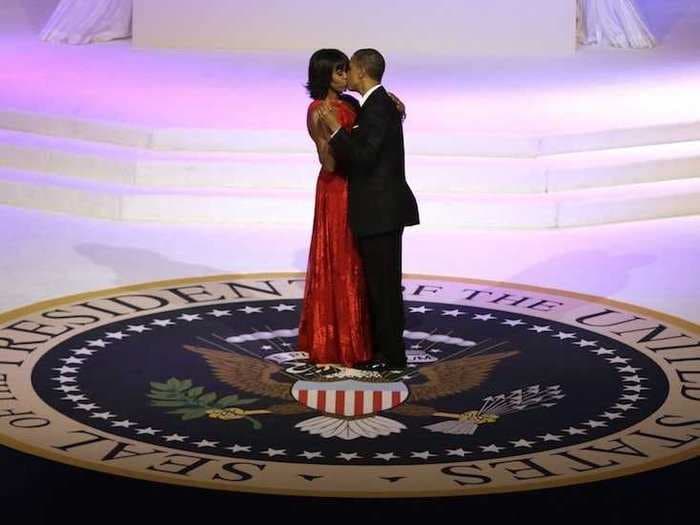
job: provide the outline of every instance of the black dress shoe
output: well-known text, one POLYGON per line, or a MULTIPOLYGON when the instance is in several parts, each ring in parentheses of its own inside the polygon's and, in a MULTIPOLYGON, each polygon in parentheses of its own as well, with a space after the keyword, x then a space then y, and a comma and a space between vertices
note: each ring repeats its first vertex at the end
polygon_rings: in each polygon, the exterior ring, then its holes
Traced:
POLYGON ((385 369, 380 371, 383 379, 391 381, 395 381, 401 378, 409 373, 409 370, 406 365, 393 365, 385 364, 385 369))
POLYGON ((379 368, 383 367, 385 363, 384 358, 380 355, 376 355, 371 359, 362 363, 358 363, 352 368, 356 368, 358 370, 362 370, 372 372, 380 372, 379 368))
POLYGON ((364 371, 383 372, 386 368, 386 362, 379 360, 373 360, 366 363, 357 364, 354 368, 364 371))

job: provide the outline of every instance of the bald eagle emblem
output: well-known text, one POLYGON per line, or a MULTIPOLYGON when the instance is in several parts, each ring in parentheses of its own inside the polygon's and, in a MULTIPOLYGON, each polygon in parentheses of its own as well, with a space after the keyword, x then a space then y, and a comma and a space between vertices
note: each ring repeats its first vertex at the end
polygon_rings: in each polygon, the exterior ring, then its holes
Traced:
POLYGON ((367 372, 335 366, 316 366, 305 361, 306 354, 302 352, 286 352, 262 358, 234 350, 229 351, 189 345, 184 348, 203 357, 218 380, 236 390, 275 400, 275 404, 266 407, 257 413, 284 415, 312 415, 296 425, 299 430, 328 439, 354 440, 361 437, 374 438, 396 434, 407 428, 404 424, 384 414, 427 417, 441 413, 427 403, 475 389, 484 383, 502 361, 519 354, 510 342, 484 341, 449 357, 412 370, 400 378, 388 379, 375 372, 367 372))

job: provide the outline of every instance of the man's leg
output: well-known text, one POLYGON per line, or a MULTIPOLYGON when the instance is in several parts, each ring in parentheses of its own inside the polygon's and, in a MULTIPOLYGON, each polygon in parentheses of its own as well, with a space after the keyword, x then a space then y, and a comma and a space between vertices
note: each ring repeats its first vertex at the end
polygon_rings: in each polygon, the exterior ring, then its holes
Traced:
POLYGON ((401 230, 359 239, 359 250, 363 262, 369 299, 370 314, 372 318, 372 330, 375 352, 392 367, 404 367, 406 360, 403 332, 405 323, 401 283, 402 263, 401 253, 403 228, 401 230))

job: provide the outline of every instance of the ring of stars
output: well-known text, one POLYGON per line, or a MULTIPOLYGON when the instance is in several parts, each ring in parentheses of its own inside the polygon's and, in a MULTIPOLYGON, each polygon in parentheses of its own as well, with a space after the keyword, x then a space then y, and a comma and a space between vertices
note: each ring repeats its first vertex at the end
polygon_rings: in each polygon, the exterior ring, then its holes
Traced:
MULTIPOLYGON (((632 359, 618 356, 615 349, 600 346, 598 341, 581 338, 574 332, 555 331, 550 325, 530 324, 511 315, 498 316, 488 313, 470 315, 467 311, 457 308, 450 310, 438 310, 422 305, 408 307, 410 314, 436 315, 484 322, 496 321, 502 325, 514 329, 524 329, 571 344, 578 351, 587 351, 603 359, 619 373, 624 392, 615 404, 596 418, 560 429, 558 433, 540 434, 529 439, 521 438, 501 443, 472 446, 471 450, 462 448, 438 450, 412 451, 403 456, 393 451, 376 453, 371 456, 364 456, 358 452, 340 452, 335 459, 348 463, 368 459, 386 463, 405 458, 426 461, 436 458, 463 458, 475 452, 492 455, 532 448, 540 444, 555 443, 557 447, 562 440, 583 436, 599 428, 605 429, 609 423, 624 418, 628 411, 638 410, 634 403, 646 399, 642 394, 651 388, 643 385, 649 379, 637 374, 644 369, 629 365, 632 359)), ((113 346, 131 337, 184 323, 189 324, 210 317, 220 318, 235 315, 233 310, 215 308, 202 314, 183 314, 172 318, 154 319, 151 323, 128 325, 126 330, 115 332, 106 331, 99 339, 86 340, 83 347, 70 349, 71 357, 59 359, 61 366, 52 369, 59 374, 51 379, 57 383, 55 389, 66 395, 62 399, 72 404, 74 409, 88 414, 91 419, 102 420, 113 428, 120 428, 141 436, 148 436, 170 443, 188 444, 199 449, 217 449, 226 450, 235 455, 256 453, 270 458, 295 456, 310 460, 323 459, 325 454, 320 451, 289 452, 283 448, 269 448, 255 452, 251 445, 227 445, 216 441, 172 433, 166 435, 164 430, 146 427, 105 410, 93 402, 81 391, 78 382, 79 371, 85 361, 99 352, 113 351, 113 346)), ((234 311, 246 316, 262 313, 266 307, 245 306, 234 311)), ((296 311, 296 305, 282 303, 267 307, 278 312, 296 311)), ((273 350, 271 345, 262 345, 261 350, 273 350)), ((281 345, 287 347, 293 346, 286 342, 281 345)))

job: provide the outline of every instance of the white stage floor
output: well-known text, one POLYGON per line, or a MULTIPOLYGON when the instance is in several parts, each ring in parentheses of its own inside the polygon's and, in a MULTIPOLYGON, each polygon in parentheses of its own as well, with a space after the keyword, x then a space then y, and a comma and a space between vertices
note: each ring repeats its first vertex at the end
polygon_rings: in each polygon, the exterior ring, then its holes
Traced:
MULTIPOLYGON (((82 219, 0 206, 0 223, 13 226, 0 229, 3 255, 0 259, 3 292, 0 296, 0 311, 50 298, 148 281, 229 273, 305 271, 310 228, 286 227, 236 227, 228 226, 131 224, 82 219)), ((700 216, 696 216, 563 230, 527 232, 513 231, 427 232, 418 227, 408 229, 404 237, 404 273, 447 275, 534 285, 601 296, 661 311, 696 323, 700 323, 700 216)))

